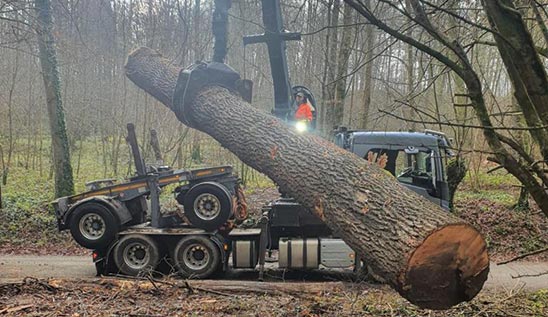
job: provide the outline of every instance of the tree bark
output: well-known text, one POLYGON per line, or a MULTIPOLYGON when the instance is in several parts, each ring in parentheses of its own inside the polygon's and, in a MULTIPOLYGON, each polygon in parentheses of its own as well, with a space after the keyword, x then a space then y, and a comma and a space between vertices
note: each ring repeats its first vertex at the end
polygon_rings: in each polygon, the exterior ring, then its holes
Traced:
MULTIPOLYGON (((368 125, 369 117, 369 111, 371 107, 371 96, 373 91, 372 87, 373 83, 373 63, 374 49, 376 38, 373 25, 366 25, 365 30, 366 45, 365 62, 367 63, 365 67, 364 75, 363 99, 361 115, 359 121, 358 128, 362 129, 366 129, 368 125)), ((370 0, 363 1, 365 6, 370 7, 370 0)))
MULTIPOLYGON (((483 7, 488 18, 490 24, 497 32, 494 38, 509 77, 512 82, 516 98, 523 111, 527 124, 531 127, 539 127, 548 125, 548 78, 543 64, 536 52, 534 42, 526 26, 520 13, 514 6, 513 2, 509 0, 498 1, 490 0, 483 0, 483 7)), ((529 131, 540 147, 544 160, 548 160, 548 130, 544 128, 529 131)))
MULTIPOLYGON (((334 98, 333 111, 331 119, 331 127, 343 125, 344 110, 347 88, 348 68, 350 53, 351 53, 352 39, 354 35, 353 28, 344 29, 342 36, 340 49, 338 54, 337 71, 337 76, 334 89, 334 98)), ((350 25, 352 22, 353 9, 348 5, 343 3, 344 8, 343 15, 343 25, 350 25)))
POLYGON ((334 128, 333 124, 333 120, 335 101, 335 87, 333 83, 335 79, 336 71, 338 33, 338 29, 336 26, 338 25, 340 6, 340 0, 330 0, 327 5, 329 11, 327 15, 329 26, 332 27, 328 29, 326 37, 324 63, 325 63, 323 75, 321 99, 322 103, 321 107, 320 126, 323 133, 327 135, 334 128))
POLYGON ((49 0, 35 0, 35 6, 38 12, 38 18, 39 26, 37 31, 40 56, 40 61, 45 89, 52 142, 53 162, 55 174, 55 193, 56 197, 68 196, 74 193, 73 177, 69 151, 69 146, 61 97, 61 85, 59 75, 58 66, 52 31, 52 25, 51 4, 49 0))
POLYGON ((159 165, 163 165, 164 164, 161 150, 158 137, 157 132, 155 129, 151 129, 150 132, 150 144, 152 148, 154 155, 155 159, 155 163, 159 165))
MULTIPOLYGON (((489 262, 484 239, 477 230, 425 199, 408 190, 377 166, 316 136, 299 134, 277 118, 257 110, 224 88, 212 86, 201 90, 187 108, 185 115, 192 123, 192 127, 209 134, 247 164, 270 177, 279 186, 281 191, 291 194, 298 202, 321 218, 359 254, 363 254, 369 265, 380 274, 403 296, 420 307, 438 309, 444 309, 463 301, 472 299, 482 287, 489 271, 489 262)), ((126 65, 126 75, 137 85, 166 105, 172 108, 172 98, 180 69, 151 49, 141 48, 131 54, 126 65)))

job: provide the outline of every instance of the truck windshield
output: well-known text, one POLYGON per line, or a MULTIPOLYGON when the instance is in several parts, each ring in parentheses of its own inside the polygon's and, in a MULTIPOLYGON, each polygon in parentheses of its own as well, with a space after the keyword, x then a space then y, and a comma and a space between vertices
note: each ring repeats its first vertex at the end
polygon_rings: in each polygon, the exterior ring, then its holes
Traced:
POLYGON ((435 169, 432 151, 428 150, 419 150, 414 153, 406 153, 404 149, 393 150, 379 149, 371 149, 365 158, 370 161, 378 164, 393 175, 397 177, 398 181, 404 183, 429 189, 434 189, 435 169))

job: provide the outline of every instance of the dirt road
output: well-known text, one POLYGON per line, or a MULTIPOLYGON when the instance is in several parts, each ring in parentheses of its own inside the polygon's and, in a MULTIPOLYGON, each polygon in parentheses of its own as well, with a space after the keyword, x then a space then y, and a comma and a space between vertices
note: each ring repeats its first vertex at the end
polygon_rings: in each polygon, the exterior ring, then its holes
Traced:
POLYGON ((29 276, 40 278, 90 278, 95 276, 95 268, 91 260, 91 256, 61 256, 17 255, 0 255, 0 282, 8 282, 20 280, 29 276))
MULTIPOLYGON (((17 281, 29 276, 40 278, 91 278, 95 277, 95 269, 90 257, 86 256, 54 256, 0 255, 0 282, 4 282, 17 281)), ((548 262, 541 262, 537 263, 527 262, 517 262, 498 266, 492 262, 489 278, 484 288, 489 290, 522 288, 529 290, 548 289, 548 274, 539 275, 548 271, 548 262)))

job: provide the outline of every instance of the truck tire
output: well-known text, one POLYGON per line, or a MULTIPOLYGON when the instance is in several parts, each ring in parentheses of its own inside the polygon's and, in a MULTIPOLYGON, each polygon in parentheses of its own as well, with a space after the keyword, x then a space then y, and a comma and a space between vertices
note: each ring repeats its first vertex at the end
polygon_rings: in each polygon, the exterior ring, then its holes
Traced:
POLYGON ((217 272, 221 264, 221 253, 218 246, 207 236, 186 236, 179 241, 171 255, 174 264, 181 276, 185 278, 195 278, 199 279, 206 278, 217 272))
POLYGON ((219 228, 229 219, 232 213, 232 203, 230 195, 220 184, 207 182, 196 185, 189 190, 185 195, 183 200, 184 212, 191 224, 201 229, 211 231, 219 228))
POLYGON ((136 276, 143 273, 153 271, 160 261, 160 252, 157 243, 149 236, 138 234, 133 234, 122 237, 114 249, 114 261, 120 271, 124 274, 132 276, 136 276))
POLYGON ((96 202, 86 202, 79 206, 77 206, 70 217, 69 226, 73 238, 82 246, 89 249, 95 249, 106 248, 115 238, 120 226, 118 218, 112 214, 108 207, 96 202))

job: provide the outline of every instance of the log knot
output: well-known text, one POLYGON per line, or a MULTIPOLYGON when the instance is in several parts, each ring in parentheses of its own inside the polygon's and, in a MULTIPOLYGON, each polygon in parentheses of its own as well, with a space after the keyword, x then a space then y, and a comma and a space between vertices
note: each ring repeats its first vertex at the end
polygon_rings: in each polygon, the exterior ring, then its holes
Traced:
POLYGON ((323 221, 325 221, 324 204, 323 200, 319 197, 315 199, 314 206, 314 213, 323 221))

